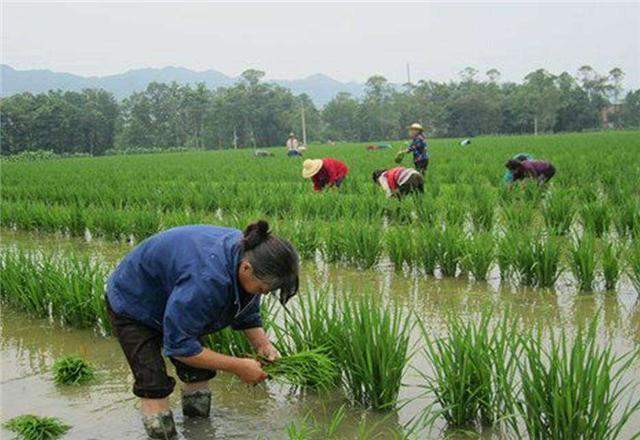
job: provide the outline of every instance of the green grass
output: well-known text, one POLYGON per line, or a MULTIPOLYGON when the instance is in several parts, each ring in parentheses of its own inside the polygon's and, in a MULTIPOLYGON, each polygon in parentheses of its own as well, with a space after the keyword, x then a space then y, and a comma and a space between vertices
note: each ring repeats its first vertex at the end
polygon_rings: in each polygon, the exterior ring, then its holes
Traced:
POLYGON ((602 252, 601 266, 605 283, 605 289, 609 291, 613 291, 615 290, 620 277, 623 271, 622 262, 624 248, 620 245, 612 241, 609 241, 604 244, 604 249, 602 252))
POLYGON ((59 385, 79 385, 91 381, 95 376, 94 368, 85 360, 78 356, 63 356, 55 361, 52 368, 55 383, 59 385))
POLYGON ((21 415, 7 421, 4 425, 7 429, 17 434, 18 437, 25 440, 51 440, 59 438, 67 432, 71 427, 62 422, 60 419, 52 417, 43 417, 32 415, 21 415))

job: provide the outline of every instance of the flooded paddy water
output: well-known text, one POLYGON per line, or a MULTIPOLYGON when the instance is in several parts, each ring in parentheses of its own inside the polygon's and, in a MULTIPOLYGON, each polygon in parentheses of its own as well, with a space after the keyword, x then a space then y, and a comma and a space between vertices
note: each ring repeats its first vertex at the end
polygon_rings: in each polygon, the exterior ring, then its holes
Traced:
MULTIPOLYGON (((65 438, 78 439, 146 439, 138 416, 136 399, 131 393, 132 378, 116 340, 103 337, 95 331, 66 328, 48 320, 35 319, 4 305, 0 319, 2 361, 1 396, 2 420, 27 413, 59 417, 73 427, 65 438), (58 356, 77 353, 92 362, 98 370, 98 380, 80 387, 58 387, 53 382, 49 369, 58 356)), ((328 295, 348 295, 368 290, 398 301, 409 311, 414 312, 435 335, 444 332, 444 316, 453 312, 473 320, 479 311, 490 309, 498 314, 507 309, 527 326, 538 324, 549 330, 574 329, 600 312, 602 319, 598 331, 600 342, 611 344, 615 353, 624 353, 640 346, 640 300, 630 284, 623 281, 616 293, 578 294, 569 278, 561 278, 555 291, 501 285, 496 273, 487 283, 469 282, 466 277, 438 279, 410 271, 397 273, 384 263, 374 270, 362 271, 327 265, 318 261, 304 264, 301 294, 320 289, 328 295)), ((219 374, 211 383, 213 394, 212 415, 209 420, 184 420, 179 409, 179 392, 172 398, 180 439, 286 438, 285 429, 289 423, 312 417, 320 424, 327 423, 332 413, 344 403, 344 396, 338 393, 320 396, 312 393, 293 392, 289 387, 272 382, 255 387, 245 386, 230 374, 219 374)), ((42 235, 2 230, 2 247, 69 251, 88 254, 114 265, 131 246, 97 240, 85 241, 50 235, 42 235)), ((379 434, 379 438, 389 438, 389 431, 401 432, 403 427, 431 401, 419 397, 391 413, 380 413, 348 407, 347 416, 339 431, 340 438, 357 438, 363 418, 372 435, 379 434)), ((429 371, 431 367, 417 351, 405 376, 400 396, 401 404, 422 394, 424 382, 416 371, 429 371)), ((444 423, 440 422, 430 431, 416 434, 417 438, 439 438, 446 435, 444 423)), ((623 432, 621 438, 629 438, 640 429, 640 416, 636 415, 623 432)), ((640 364, 636 362, 628 374, 630 378, 640 379, 640 364)), ((485 432, 482 437, 499 438, 499 433, 485 432)), ((10 434, 3 429, 1 438, 9 438, 10 434)), ((416 328, 413 339, 419 340, 416 328)))

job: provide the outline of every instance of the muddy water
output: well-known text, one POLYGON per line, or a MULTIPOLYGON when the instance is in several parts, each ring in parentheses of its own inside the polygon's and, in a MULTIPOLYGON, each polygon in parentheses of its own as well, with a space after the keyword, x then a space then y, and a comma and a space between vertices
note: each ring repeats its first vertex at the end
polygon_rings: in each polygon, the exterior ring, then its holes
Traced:
MULTIPOLYGON (((131 376, 115 339, 101 337, 92 331, 61 328, 45 320, 35 320, 5 307, 2 312, 0 346, 2 352, 1 417, 5 420, 19 414, 33 413, 60 417, 73 426, 66 438, 89 439, 145 439, 136 411, 136 401, 130 392, 131 376), (60 387, 53 384, 49 368, 58 356, 77 353, 94 362, 99 371, 98 380, 90 386, 60 387)), ((602 341, 611 343, 618 354, 640 346, 640 308, 638 296, 628 284, 623 282, 617 293, 576 294, 569 278, 560 280, 557 291, 544 291, 501 285, 496 276, 487 283, 471 283, 464 279, 437 279, 414 272, 395 273, 384 265, 373 271, 359 271, 328 266, 317 262, 305 265, 303 285, 308 289, 325 289, 341 294, 369 289, 387 297, 393 297, 420 316, 435 334, 443 330, 442 316, 450 312, 471 317, 480 310, 491 308, 497 312, 508 308, 528 324, 540 323, 551 329, 571 329, 601 311, 604 317, 599 332, 602 341)), ((285 438, 285 426, 292 421, 300 423, 306 417, 312 416, 323 425, 344 400, 342 395, 322 396, 294 393, 287 387, 273 383, 249 388, 229 375, 221 374, 210 383, 213 393, 212 418, 205 421, 182 420, 178 398, 174 397, 173 404, 181 437, 186 439, 269 438, 285 438)), ((114 264, 131 247, 127 244, 73 240, 58 236, 19 233, 4 230, 2 234, 2 247, 41 248, 85 252, 114 264)), ((395 413, 384 415, 350 409, 340 432, 340 438, 356 438, 361 420, 380 438, 388 438, 387 430, 398 431, 429 402, 418 398, 395 413)), ((409 399, 421 395, 420 378, 411 368, 405 377, 400 399, 409 399)), ((640 417, 636 416, 625 429, 623 439, 640 430, 640 417)), ((419 438, 442 437, 444 426, 440 425, 429 433, 420 433, 419 438)), ((430 371, 428 366, 419 354, 411 362, 417 370, 430 371)), ((640 379, 640 364, 629 375, 640 379)))

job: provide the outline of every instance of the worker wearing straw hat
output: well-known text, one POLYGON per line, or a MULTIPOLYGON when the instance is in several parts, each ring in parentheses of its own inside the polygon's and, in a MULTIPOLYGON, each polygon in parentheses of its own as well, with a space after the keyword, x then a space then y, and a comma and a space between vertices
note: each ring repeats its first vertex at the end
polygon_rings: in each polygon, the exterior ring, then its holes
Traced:
POLYGON ((341 161, 331 158, 325 158, 323 159, 308 159, 303 162, 303 167, 302 176, 307 179, 312 179, 313 181, 315 191, 320 191, 326 187, 339 187, 342 183, 349 171, 346 165, 341 161))
POLYGON ((412 138, 412 142, 406 150, 399 152, 396 158, 396 162, 400 163, 405 154, 412 153, 414 162, 415 169, 424 174, 428 166, 429 158, 427 149, 428 147, 426 139, 422 125, 418 123, 414 123, 409 127, 409 131, 412 138))

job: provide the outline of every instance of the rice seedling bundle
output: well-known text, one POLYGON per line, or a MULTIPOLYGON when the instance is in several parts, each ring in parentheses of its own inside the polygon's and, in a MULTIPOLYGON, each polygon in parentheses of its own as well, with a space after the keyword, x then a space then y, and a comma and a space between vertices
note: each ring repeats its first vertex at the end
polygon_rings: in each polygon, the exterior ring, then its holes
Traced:
POLYGON ((595 247, 595 242, 592 236, 589 232, 585 232, 581 237, 574 236, 570 252, 570 266, 573 274, 578 283, 580 291, 591 291, 595 280, 596 270, 595 247))
POLYGON ((9 430, 17 434, 21 438, 25 440, 51 440, 59 438, 67 432, 71 427, 63 422, 59 419, 54 417, 42 417, 28 414, 15 417, 3 424, 9 430))
POLYGON ((585 204, 581 211, 581 215, 584 228, 588 230, 599 238, 609 231, 611 220, 610 208, 604 201, 595 201, 585 204))
POLYGON ((535 284, 541 287, 548 288, 552 288, 563 270, 561 266, 561 250, 559 241, 555 236, 539 237, 533 243, 532 254, 533 254, 535 274, 535 284))
POLYGON ((565 235, 569 230, 573 221, 575 210, 572 200, 572 195, 570 192, 557 189, 552 193, 545 200, 543 208, 543 215, 546 227, 551 232, 558 235, 565 235))
POLYGON ((473 274, 475 280, 480 281, 486 280, 494 258, 494 250, 495 246, 493 236, 489 233, 477 233, 467 240, 464 246, 465 252, 461 262, 464 269, 473 274))
POLYGON ((605 289, 611 291, 615 289, 623 269, 622 264, 623 247, 613 241, 609 241, 604 244, 604 249, 602 252, 601 264, 603 276, 605 280, 605 289))
POLYGON ((411 264, 413 259, 414 251, 412 244, 413 234, 411 228, 391 227, 386 231, 385 236, 386 247, 388 255, 396 271, 401 271, 403 267, 404 263, 411 264))
POLYGON ((335 355, 342 370, 344 386, 352 400, 366 407, 377 409, 390 409, 396 404, 404 371, 410 358, 409 348, 409 339, 412 323, 405 315, 400 306, 394 303, 383 305, 369 293, 357 297, 343 296, 340 302, 341 315, 337 317, 339 321, 333 334, 335 355))
POLYGON ((329 355, 326 348, 321 347, 286 355, 271 363, 264 363, 263 366, 264 371, 274 378, 288 383, 295 386, 313 388, 319 390, 328 390, 334 386, 339 375, 339 370, 329 355))
POLYGON ((530 330, 522 340, 523 360, 517 364, 521 383, 521 395, 514 405, 524 424, 528 437, 534 439, 573 439, 577 438, 614 439, 618 438, 623 427, 640 408, 640 400, 633 396, 629 402, 623 402, 624 393, 631 386, 624 380, 624 374, 633 368, 638 356, 638 351, 619 356, 613 355, 611 345, 603 348, 598 345, 596 335, 596 319, 587 329, 579 328, 572 341, 564 331, 558 336, 552 334, 549 349, 543 342, 539 332, 530 330))
POLYGON ((85 360, 78 356, 63 356, 55 361, 52 368, 55 383, 59 385, 77 385, 85 383, 92 380, 95 376, 93 367, 85 360))
POLYGON ((452 277, 456 275, 458 266, 463 256, 464 248, 464 234, 460 228, 450 226, 438 232, 438 264, 443 275, 446 276, 452 277))
POLYGON ((505 316, 493 327, 490 321, 491 312, 485 312, 479 318, 466 321, 458 316, 449 316, 446 320, 447 334, 439 338, 432 336, 425 325, 421 325, 424 347, 423 354, 433 366, 433 372, 419 372, 424 379, 427 392, 435 397, 440 406, 440 413, 447 423, 449 428, 471 428, 482 425, 491 426, 503 423, 512 412, 511 396, 514 392, 514 374, 516 370, 517 351, 512 348, 517 334, 514 322, 505 316))

